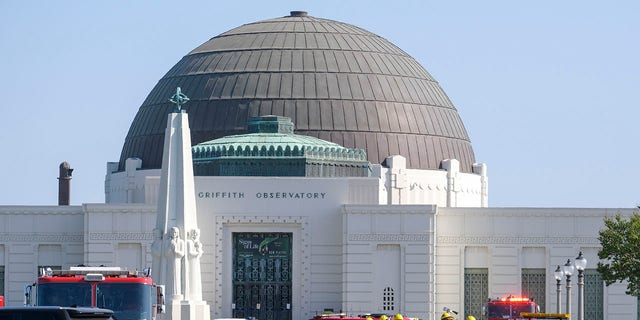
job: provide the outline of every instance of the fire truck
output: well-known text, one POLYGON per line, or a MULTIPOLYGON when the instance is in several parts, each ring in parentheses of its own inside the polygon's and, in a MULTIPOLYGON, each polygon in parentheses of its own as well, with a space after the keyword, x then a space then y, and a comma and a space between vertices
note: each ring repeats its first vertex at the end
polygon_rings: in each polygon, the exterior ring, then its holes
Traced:
POLYGON ((521 313, 534 313, 539 312, 539 308, 533 300, 526 297, 519 297, 510 296, 506 297, 494 299, 489 299, 485 307, 483 307, 483 312, 487 317, 488 320, 512 320, 529 319, 521 316, 521 313))
POLYGON ((333 312, 324 312, 316 314, 311 320, 363 320, 367 319, 376 320, 420 320, 416 317, 407 317, 403 316, 399 313, 395 315, 389 315, 382 313, 370 313, 355 315, 348 315, 347 313, 341 312, 337 313, 333 312))
POLYGON ((164 286, 155 285, 149 275, 150 270, 141 273, 116 267, 72 267, 68 270, 52 270, 48 268, 41 271, 36 283, 25 286, 25 305, 47 306, 82 307, 94 307, 114 310, 114 318, 120 320, 150 320, 155 319, 156 313, 164 313, 164 286))

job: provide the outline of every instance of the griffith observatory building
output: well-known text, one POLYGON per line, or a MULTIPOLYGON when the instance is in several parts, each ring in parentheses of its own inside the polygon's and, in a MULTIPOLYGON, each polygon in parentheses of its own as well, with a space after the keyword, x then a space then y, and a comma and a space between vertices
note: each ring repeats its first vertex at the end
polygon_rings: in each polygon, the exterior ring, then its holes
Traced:
MULTIPOLYGON (((625 294, 626 284, 606 286, 595 270, 600 246, 598 235, 605 217, 633 215, 633 208, 493 208, 488 206, 488 165, 476 161, 470 138, 456 109, 436 80, 413 58, 386 39, 351 24, 313 17, 300 10, 286 16, 245 24, 214 37, 189 52, 162 77, 144 100, 131 124, 118 161, 106 163, 105 203, 49 206, 0 206, 0 293, 9 305, 22 305, 24 285, 35 281, 39 267, 68 268, 79 264, 117 266, 140 270, 152 266, 154 233, 160 202, 185 200, 179 195, 163 192, 163 155, 185 151, 192 158, 193 176, 180 178, 193 183, 193 204, 204 252, 201 261, 202 297, 210 307, 211 319, 254 316, 261 320, 305 320, 328 308, 355 314, 369 312, 406 315, 430 320, 439 318, 445 306, 482 320, 482 307, 488 298, 522 294, 535 299, 544 313, 556 311, 555 268, 582 252, 589 262, 585 271, 585 319, 639 319, 638 298, 625 294), (165 137, 176 130, 167 119, 176 107, 170 100, 179 87, 189 100, 183 107, 191 143, 180 150, 166 147, 165 137)), ((61 167, 61 181, 69 166, 65 163, 61 167)), ((68 190, 60 189, 61 198, 68 197, 68 190)))

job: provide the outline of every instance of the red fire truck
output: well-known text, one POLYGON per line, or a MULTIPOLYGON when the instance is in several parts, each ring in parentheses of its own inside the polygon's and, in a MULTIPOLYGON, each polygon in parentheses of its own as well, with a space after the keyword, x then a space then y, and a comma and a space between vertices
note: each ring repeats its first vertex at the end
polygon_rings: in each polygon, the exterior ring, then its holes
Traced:
POLYGON ((504 298, 490 299, 482 312, 487 315, 487 320, 511 320, 528 319, 521 316, 521 313, 532 313, 539 312, 539 308, 533 300, 526 297, 519 297, 509 296, 504 298))
POLYGON ((68 270, 41 270, 41 274, 36 283, 25 286, 25 305, 48 306, 96 307, 113 310, 115 319, 122 320, 148 320, 155 319, 156 314, 164 312, 164 287, 153 284, 148 272, 140 273, 116 267, 72 267, 68 270))
POLYGON ((363 320, 367 319, 376 320, 419 320, 419 318, 413 317, 406 317, 401 314, 389 315, 381 313, 369 313, 357 315, 349 315, 345 313, 341 312, 337 313, 333 312, 324 312, 316 314, 311 320, 363 320))

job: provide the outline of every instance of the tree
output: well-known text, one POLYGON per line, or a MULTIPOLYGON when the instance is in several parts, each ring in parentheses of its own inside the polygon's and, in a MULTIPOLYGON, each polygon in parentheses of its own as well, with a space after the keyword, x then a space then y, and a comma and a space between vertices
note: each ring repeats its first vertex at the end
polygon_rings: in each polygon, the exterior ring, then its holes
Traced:
POLYGON ((626 293, 640 298, 640 215, 637 211, 627 220, 618 215, 613 218, 604 218, 605 228, 599 232, 599 239, 602 247, 598 253, 599 258, 603 261, 598 263, 597 269, 608 287, 611 283, 627 281, 627 289, 626 293))

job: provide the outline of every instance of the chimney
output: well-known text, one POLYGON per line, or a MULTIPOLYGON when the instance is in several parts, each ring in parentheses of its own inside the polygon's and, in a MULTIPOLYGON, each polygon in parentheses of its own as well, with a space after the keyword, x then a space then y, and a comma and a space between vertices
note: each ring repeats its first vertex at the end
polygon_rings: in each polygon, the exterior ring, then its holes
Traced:
POLYGON ((62 162, 59 167, 59 178, 58 176, 59 184, 58 205, 62 206, 64 205, 68 206, 70 202, 70 183, 71 177, 73 170, 67 162, 62 162))

